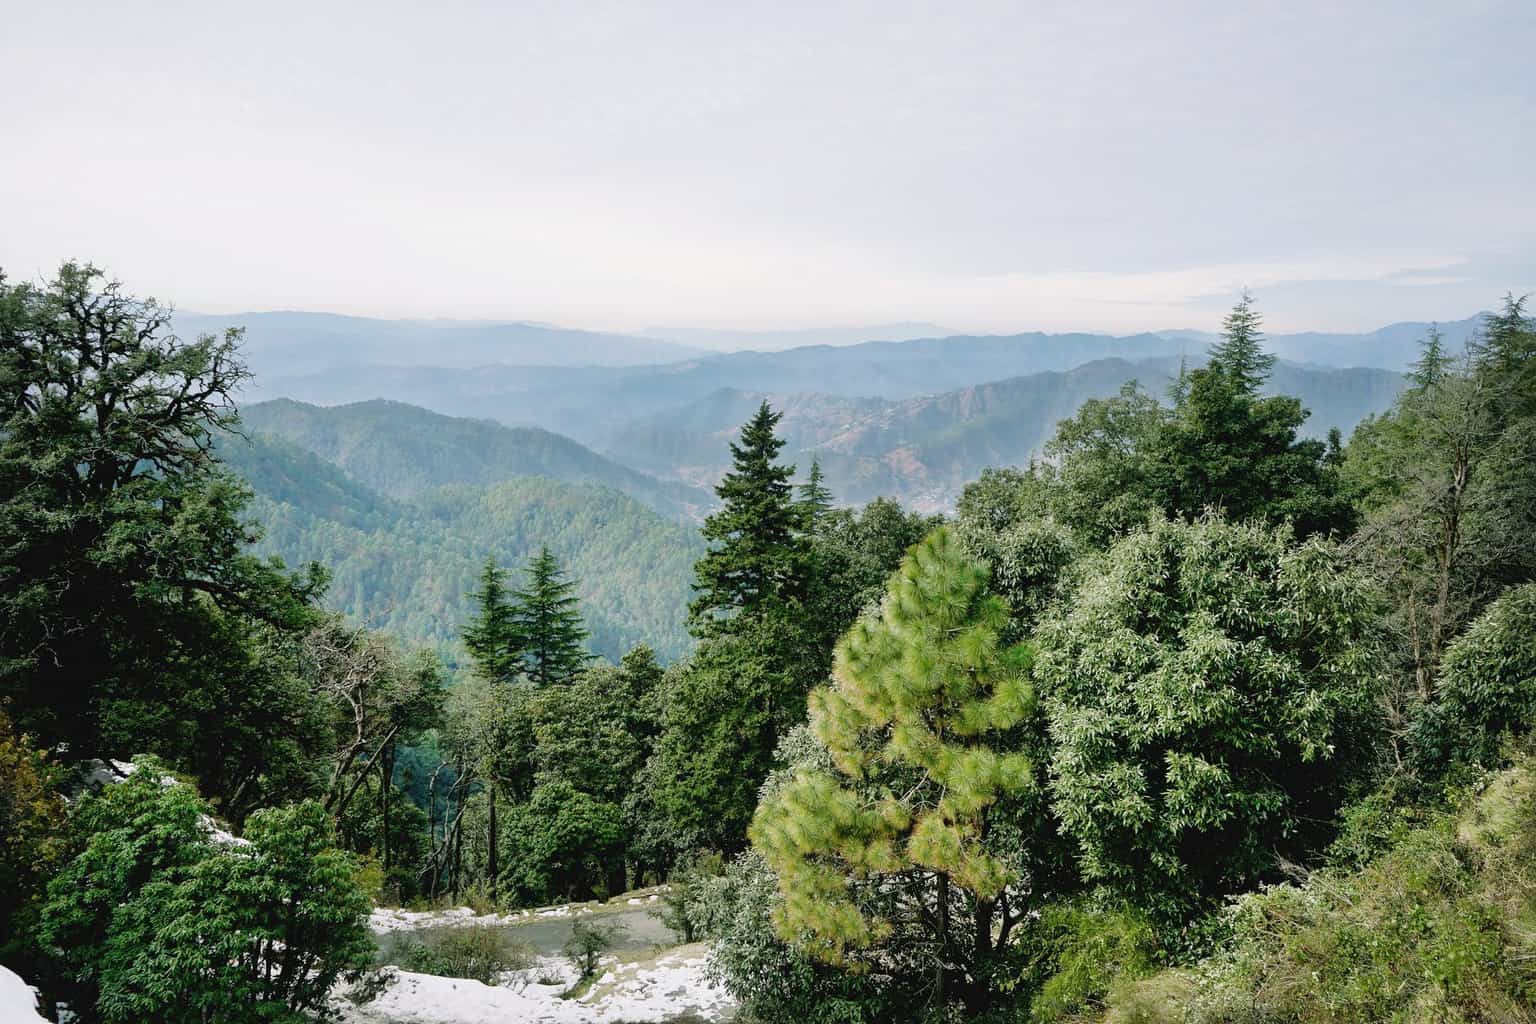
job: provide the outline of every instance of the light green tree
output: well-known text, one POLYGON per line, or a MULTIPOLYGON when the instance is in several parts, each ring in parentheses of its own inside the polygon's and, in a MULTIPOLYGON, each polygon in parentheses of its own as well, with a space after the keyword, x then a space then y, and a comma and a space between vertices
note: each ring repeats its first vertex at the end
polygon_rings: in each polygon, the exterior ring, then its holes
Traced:
POLYGON ((805 767, 762 801, 749 834, 778 876, 783 900, 774 917, 782 937, 821 958, 861 966, 850 954, 888 939, 901 921, 920 920, 934 947, 933 966, 938 1003, 960 997, 972 1011, 986 1004, 989 961, 1004 948, 1014 919, 1005 899, 1014 872, 987 843, 990 818, 1000 802, 1023 794, 1031 787, 1030 759, 999 741, 1029 713, 1028 648, 1000 643, 1010 615, 1006 605, 987 590, 987 569, 970 558, 948 528, 940 528, 912 549, 891 579, 882 605, 856 623, 837 647, 833 686, 815 691, 810 698, 811 726, 831 757, 832 770, 805 767), (901 910, 882 898, 896 894, 913 904, 901 910))

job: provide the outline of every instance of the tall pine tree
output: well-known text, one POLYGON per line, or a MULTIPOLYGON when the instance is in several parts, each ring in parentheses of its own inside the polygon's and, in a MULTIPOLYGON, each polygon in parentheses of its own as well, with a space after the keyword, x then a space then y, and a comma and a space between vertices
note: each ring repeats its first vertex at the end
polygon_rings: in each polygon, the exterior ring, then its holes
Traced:
POLYGON ((593 657, 583 646, 589 634, 583 623, 573 581, 567 580, 547 545, 528 566, 529 581, 525 588, 516 592, 514 609, 517 631, 522 641, 524 672, 536 687, 569 683, 593 657))
POLYGON ((811 725, 836 770, 804 766, 760 803, 750 831, 751 841, 777 873, 783 902, 773 916, 780 935, 823 960, 860 966, 861 951, 913 926, 923 934, 915 942, 933 950, 937 1000, 959 997, 973 1013, 984 1007, 992 966, 1024 908, 999 903, 1016 877, 986 841, 991 816, 1001 802, 1022 795, 1033 784, 1029 757, 1000 741, 1034 706, 1027 678, 1030 650, 1002 642, 1010 611, 988 588, 988 570, 968 556, 948 528, 941 527, 911 550, 889 582, 884 602, 852 627, 837 646, 833 685, 811 694, 811 725), (919 902, 911 914, 892 914, 884 895, 900 892, 919 902))
POLYGON ((824 475, 819 463, 819 459, 813 456, 807 481, 800 485, 798 489, 801 507, 803 508, 810 527, 814 528, 833 507, 833 494, 824 481, 824 475))
POLYGON ((1223 321, 1222 340, 1211 347, 1209 367, 1223 371, 1241 392, 1253 397, 1268 378, 1276 360, 1275 356, 1263 349, 1262 316, 1254 309, 1252 295, 1245 290, 1239 301, 1223 321))
POLYGON ((493 559, 488 559, 481 573, 479 589, 474 594, 477 607, 476 617, 464 628, 463 639, 478 673, 488 681, 513 682, 522 668, 522 641, 516 615, 505 584, 504 574, 493 559))
POLYGON ((791 480, 795 467, 776 462, 784 443, 774 431, 783 414, 773 413, 766 400, 742 430, 740 442, 730 444, 733 466, 715 489, 724 506, 705 520, 701 533, 714 547, 695 565, 697 595, 690 607, 690 628, 700 637, 718 632, 722 623, 739 614, 752 614, 801 600, 807 571, 802 512, 794 500, 791 480))

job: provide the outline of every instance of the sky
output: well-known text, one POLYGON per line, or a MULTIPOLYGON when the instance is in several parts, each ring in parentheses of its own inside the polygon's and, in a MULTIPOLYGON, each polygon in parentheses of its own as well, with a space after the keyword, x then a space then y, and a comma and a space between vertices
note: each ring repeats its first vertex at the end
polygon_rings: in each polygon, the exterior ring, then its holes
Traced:
POLYGON ((619 331, 669 326, 777 329, 930 320, 961 331, 1213 329, 1240 289, 1252 288, 1272 330, 1366 330, 1392 321, 1464 318, 1536 282, 1536 3, 1515 2, 962 2, 486 2, 0 0, 0 92, 6 108, 0 163, 0 265, 10 277, 39 277, 68 257, 102 264, 134 290, 201 312, 301 308, 378 316, 528 319, 619 331))

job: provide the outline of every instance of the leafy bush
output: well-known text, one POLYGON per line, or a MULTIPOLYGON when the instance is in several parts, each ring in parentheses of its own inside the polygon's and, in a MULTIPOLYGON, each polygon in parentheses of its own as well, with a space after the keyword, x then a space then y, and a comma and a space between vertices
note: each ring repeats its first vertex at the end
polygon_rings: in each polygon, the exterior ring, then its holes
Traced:
POLYGON ((324 1009, 331 989, 342 976, 356 977, 371 964, 374 949, 365 924, 370 903, 355 882, 357 868, 349 856, 334 847, 330 821, 316 802, 257 812, 247 822, 245 840, 214 839, 206 806, 189 787, 166 779, 158 762, 144 758, 127 780, 81 801, 73 822, 75 855, 50 883, 41 928, 44 941, 57 948, 78 985, 70 998, 88 1020, 127 1024, 149 1020, 178 1024, 304 1021, 324 1009))
POLYGON ((0 710, 0 955, 14 965, 19 946, 35 923, 37 899, 42 895, 46 880, 61 858, 65 831, 65 804, 52 787, 53 769, 25 735, 17 735, 8 716, 0 710))
POLYGON ((1315 540, 1295 547, 1286 531, 1210 518, 1193 523, 1159 520, 1116 544, 1092 572, 1085 572, 1070 607, 1047 619, 1038 630, 1035 681, 1045 706, 1055 747, 1050 764, 1050 794, 1064 834, 1078 845, 1083 873, 1176 934, 1193 915, 1273 872, 1278 855, 1298 860, 1328 838, 1326 827, 1371 748, 1372 712, 1379 678, 1372 633, 1376 608, 1369 589, 1331 546, 1315 540))
POLYGON ((535 963, 532 947, 513 941, 502 929, 488 925, 464 925, 433 928, 403 944, 398 957, 399 966, 408 971, 473 980, 489 985, 495 984, 503 973, 527 969, 535 963))
POLYGON ((1046 908, 1025 937, 1025 945, 1034 950, 1043 978, 1029 1005, 1029 1020, 1035 1024, 1053 1024, 1085 1009, 1099 1004, 1115 985, 1150 972, 1158 949, 1155 934, 1144 918, 1135 913, 1078 905, 1060 905, 1046 908))
MULTIPOLYGON (((771 1024, 851 1024, 888 1019, 907 991, 903 982, 916 980, 853 974, 813 959, 781 940, 770 918, 782 899, 775 874, 760 853, 750 850, 732 861, 725 874, 705 885, 699 901, 710 910, 705 918, 707 933, 716 936, 708 966, 709 974, 740 1002, 745 1019, 771 1024)), ((917 1012, 917 1001, 907 1007, 909 1017, 917 1012)))
POLYGON ((1232 907, 1233 942, 1229 949, 1190 972, 1167 972, 1111 995, 1106 1021, 1184 1019, 1200 1024, 1237 1021, 1358 1022, 1524 1021, 1536 1010, 1536 936, 1529 923, 1536 918, 1536 772, 1529 761, 1498 776, 1459 813, 1439 812, 1427 824, 1408 830, 1386 852, 1360 870, 1325 869, 1301 883, 1274 886, 1242 898, 1232 907))
POLYGON ((1497 766, 1501 741, 1507 736, 1527 733, 1536 721, 1536 583, 1508 590, 1447 648, 1435 700, 1415 726, 1416 749, 1421 766, 1434 774, 1461 764, 1497 766))
POLYGON ((581 919, 576 919, 572 926, 572 935, 562 949, 567 959, 578 972, 581 981, 587 981, 597 977, 599 957, 612 946, 620 931, 615 925, 581 919))

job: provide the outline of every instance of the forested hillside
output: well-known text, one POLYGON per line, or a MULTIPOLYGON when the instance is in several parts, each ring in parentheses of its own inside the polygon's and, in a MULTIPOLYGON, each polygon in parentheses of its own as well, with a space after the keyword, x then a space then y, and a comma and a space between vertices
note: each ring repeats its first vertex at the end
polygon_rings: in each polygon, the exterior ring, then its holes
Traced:
POLYGON ((541 476, 569 483, 588 483, 613 488, 668 516, 681 519, 698 518, 713 499, 710 493, 673 482, 663 482, 611 461, 562 436, 535 428, 510 428, 491 421, 451 417, 395 402, 373 401, 338 407, 321 407, 281 399, 242 408, 242 421, 247 429, 289 440, 342 469, 354 480, 393 498, 410 498, 448 483, 483 486, 526 476, 541 476))
MULTIPOLYGON (((1130 385, 1066 408, 1062 378, 1036 377, 880 409, 841 444, 988 459, 1061 408, 1037 464, 987 468, 962 488, 953 515, 929 515, 886 499, 843 508, 818 463, 797 473, 775 408, 761 400, 726 442, 714 507, 697 527, 666 519, 613 489, 537 476, 383 496, 297 443, 237 429, 240 332, 181 339, 162 305, 135 297, 93 267, 66 262, 50 281, 0 287, 0 984, 32 981, 51 1015, 88 1024, 308 1024, 328 1018, 451 1021, 461 995, 545 992, 563 1020, 590 1012, 599 982, 658 959, 654 948, 620 951, 588 901, 652 908, 731 1001, 710 1011, 758 1024, 1124 1024, 1427 1024, 1530 1021, 1536 1010, 1536 323, 1512 294, 1464 345, 1429 332, 1407 378, 1331 375, 1322 420, 1397 393, 1350 432, 1317 437, 1293 386, 1312 373, 1278 366, 1251 295, 1235 303, 1206 359, 1155 391, 1130 385), (530 930, 567 922, 566 967, 508 944, 506 910, 530 930), (409 905, 430 933, 381 942, 370 909, 409 905)), ((644 1017, 693 1019, 663 1002, 644 1017)))
POLYGON ((649 643, 666 661, 681 656, 689 644, 681 624, 688 600, 687 571, 702 549, 694 528, 664 519, 614 489, 525 476, 482 487, 458 485, 417 491, 411 501, 391 499, 362 486, 335 466, 290 443, 256 434, 247 441, 231 437, 223 449, 231 468, 252 482, 256 496, 250 509, 264 530, 256 552, 281 557, 289 566, 319 561, 331 575, 325 604, 360 622, 450 654, 469 611, 477 577, 487 557, 509 567, 525 564, 546 544, 576 580, 594 652, 615 660, 637 643, 649 643))

